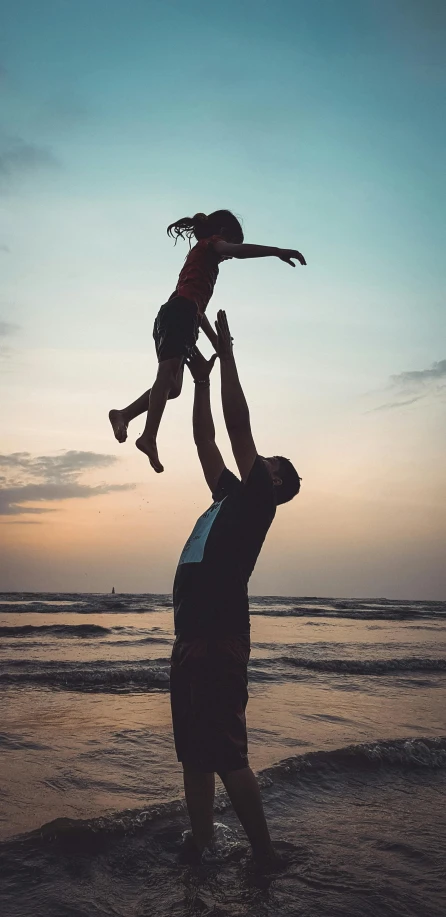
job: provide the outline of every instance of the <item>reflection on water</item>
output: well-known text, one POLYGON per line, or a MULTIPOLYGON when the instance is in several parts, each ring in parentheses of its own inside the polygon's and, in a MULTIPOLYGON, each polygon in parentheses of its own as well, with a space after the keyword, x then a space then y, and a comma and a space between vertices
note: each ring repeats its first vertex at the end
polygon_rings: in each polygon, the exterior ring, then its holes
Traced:
POLYGON ((178 862, 178 845, 188 821, 183 803, 182 770, 176 759, 172 737, 168 676, 173 623, 169 597, 46 596, 34 596, 31 604, 10 606, 0 600, 0 748, 3 780, 0 796, 0 834, 4 838, 38 828, 32 838, 0 842, 0 869, 8 878, 2 908, 7 917, 59 917, 63 914, 127 917, 131 914, 182 915, 218 913, 272 917, 296 917, 296 901, 302 914, 347 917, 444 917, 443 849, 446 827, 441 805, 445 788, 446 740, 441 739, 446 705, 446 648, 444 603, 390 603, 385 601, 261 598, 253 602, 250 695, 247 711, 251 766, 260 773, 264 805, 276 847, 285 858, 284 873, 258 887, 246 867, 246 840, 217 778, 216 813, 224 841, 218 865, 197 881, 178 862))
MULTIPOLYGON (((67 610, 68 598, 56 604, 60 607, 29 611, 3 608, 0 615, 2 706, 0 743, 5 791, 1 801, 0 828, 3 837, 32 828, 59 816, 94 817, 113 810, 174 799, 182 794, 182 772, 174 754, 168 690, 169 655, 173 638, 173 617, 166 598, 164 607, 146 601, 152 610, 142 612, 143 597, 136 597, 128 611, 111 610, 107 597, 91 597, 83 612, 67 610), (102 601, 104 610, 98 611, 97 602, 102 601)), ((277 602, 278 616, 273 615, 272 599, 256 603, 257 612, 265 607, 268 613, 252 615, 250 681, 250 698, 247 711, 251 763, 254 769, 264 768, 292 754, 399 737, 439 735, 444 727, 446 673, 438 667, 446 657, 446 642, 441 620, 364 620, 303 615, 283 616, 291 602, 277 602)), ((322 611, 325 603, 307 603, 322 611)))

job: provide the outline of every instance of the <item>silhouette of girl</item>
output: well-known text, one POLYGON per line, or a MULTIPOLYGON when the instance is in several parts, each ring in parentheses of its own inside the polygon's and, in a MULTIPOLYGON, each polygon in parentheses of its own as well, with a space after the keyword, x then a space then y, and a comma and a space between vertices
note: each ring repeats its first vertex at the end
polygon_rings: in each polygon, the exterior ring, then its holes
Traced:
POLYGON ((167 302, 161 307, 155 320, 153 334, 158 361, 158 372, 152 387, 125 409, 109 411, 109 417, 116 439, 121 443, 126 440, 128 423, 147 410, 147 418, 144 431, 136 442, 136 447, 147 455, 154 470, 159 473, 164 470, 158 456, 156 438, 167 400, 179 397, 182 387, 184 364, 196 344, 200 326, 217 351, 217 336, 205 315, 205 311, 213 292, 221 262, 231 258, 241 259, 274 256, 294 267, 293 257, 302 265, 306 264, 304 257, 296 250, 248 244, 244 244, 243 230, 237 218, 229 210, 219 210, 210 214, 198 213, 192 218, 185 217, 168 226, 167 233, 176 241, 180 238, 196 239, 196 244, 191 248, 180 273, 176 289, 167 302))

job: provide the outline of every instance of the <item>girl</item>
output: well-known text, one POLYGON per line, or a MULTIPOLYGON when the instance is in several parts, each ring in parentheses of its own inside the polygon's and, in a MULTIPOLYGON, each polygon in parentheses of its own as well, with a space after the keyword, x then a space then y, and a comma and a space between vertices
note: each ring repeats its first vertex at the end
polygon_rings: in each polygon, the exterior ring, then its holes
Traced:
POLYGON ((219 210, 207 215, 198 212, 193 218, 182 218, 168 227, 167 232, 176 242, 178 237, 190 239, 194 236, 198 243, 190 250, 180 274, 176 289, 167 302, 161 308, 155 320, 153 334, 158 361, 158 373, 153 386, 132 404, 121 410, 110 410, 109 417, 116 439, 121 443, 126 440, 128 422, 147 410, 147 418, 144 430, 135 445, 148 456, 151 465, 157 473, 164 470, 158 456, 156 440, 161 419, 168 399, 176 398, 181 392, 185 359, 189 356, 196 343, 200 326, 217 351, 217 336, 205 315, 205 311, 213 292, 221 262, 234 257, 239 259, 275 256, 294 268, 293 257, 303 266, 307 263, 299 251, 265 246, 245 244, 242 228, 236 217, 229 210, 219 210))

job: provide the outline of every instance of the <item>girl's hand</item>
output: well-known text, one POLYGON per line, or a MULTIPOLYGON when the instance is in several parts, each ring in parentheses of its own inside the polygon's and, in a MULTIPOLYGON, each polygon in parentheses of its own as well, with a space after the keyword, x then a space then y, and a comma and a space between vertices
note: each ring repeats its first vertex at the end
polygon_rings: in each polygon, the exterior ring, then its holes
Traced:
POLYGON ((189 356, 185 361, 189 369, 194 380, 200 382, 208 380, 218 354, 214 354, 208 362, 195 346, 189 356))
POLYGON ((291 259, 293 258, 299 261, 302 266, 307 265, 304 257, 301 253, 296 250, 278 249, 278 257, 283 261, 293 267, 295 267, 294 263, 291 259))

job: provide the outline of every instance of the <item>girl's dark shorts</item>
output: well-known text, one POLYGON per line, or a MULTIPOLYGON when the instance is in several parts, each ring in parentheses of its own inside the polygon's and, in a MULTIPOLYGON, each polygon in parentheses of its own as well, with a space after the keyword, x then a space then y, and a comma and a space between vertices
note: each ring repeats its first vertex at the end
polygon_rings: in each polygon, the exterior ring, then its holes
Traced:
POLYGON ((250 633, 217 638, 184 638, 177 636, 172 650, 170 677, 171 706, 175 746, 178 760, 202 772, 216 772, 223 778, 227 772, 249 767, 245 711, 248 700, 248 683, 247 668, 250 652, 250 633))
POLYGON ((159 362, 178 357, 187 357, 197 341, 199 330, 199 315, 196 303, 181 296, 175 296, 161 307, 154 323, 153 334, 157 356, 159 362))

